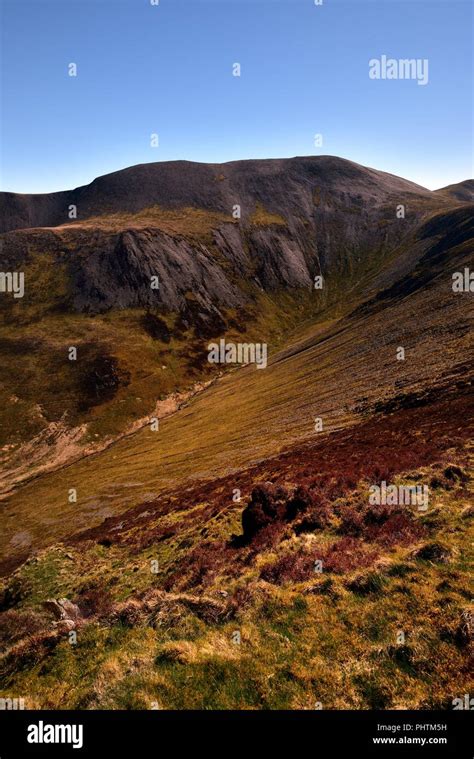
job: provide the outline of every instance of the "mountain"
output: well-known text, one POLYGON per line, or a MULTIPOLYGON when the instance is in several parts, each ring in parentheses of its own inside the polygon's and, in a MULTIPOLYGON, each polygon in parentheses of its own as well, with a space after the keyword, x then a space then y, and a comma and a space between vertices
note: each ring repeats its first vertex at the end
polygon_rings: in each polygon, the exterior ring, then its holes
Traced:
POLYGON ((206 309, 225 304, 236 308, 246 301, 239 282, 249 280, 265 290, 295 287, 311 287, 316 274, 350 275, 371 263, 371 257, 391 247, 406 234, 423 209, 436 207, 437 196, 410 182, 334 157, 254 161, 242 161, 219 165, 176 162, 140 165, 97 179, 89 185, 69 192, 35 196, 2 194, 0 228, 5 231, 35 227, 35 231, 6 235, 3 242, 10 267, 24 267, 28 249, 47 250, 67 272, 69 302, 74 310, 96 313, 115 308, 163 306, 174 310, 185 308, 185 294, 191 291, 206 309), (403 202, 408 206, 402 224, 396 217, 396 205, 403 202), (159 292, 150 290, 150 276, 157 275, 161 283, 159 292), (76 207, 78 220, 72 223, 68 220, 68 208, 76 207), (232 217, 236 206, 240 207, 241 219, 232 217))
POLYGON ((385 284, 384 266, 400 245, 409 245, 406 262, 400 254, 389 271, 391 279, 412 263, 425 244, 415 236, 420 220, 437 209, 449 209, 454 201, 396 177, 337 158, 325 156, 276 160, 244 161, 215 165, 175 162, 141 165, 97 179, 88 186, 67 192, 36 196, 1 194, 1 209, 3 265, 6 271, 24 271, 27 291, 21 300, 8 296, 0 300, 0 349, 7 360, 0 371, 2 405, 0 441, 5 472, 0 488, 8 492, 16 481, 95 449, 144 423, 158 401, 191 393, 195 384, 215 378, 219 371, 207 362, 206 340, 226 334, 229 339, 259 339, 262 333, 275 349, 290 329, 330 309, 346 309, 385 284), (70 345, 80 347, 80 364, 64 360, 70 345), (325 287, 315 291, 315 277, 323 275, 325 287), (66 219, 69 206, 77 208, 77 219, 66 219), (49 380, 52 370, 58 380, 54 388, 49 380), (238 204, 242 218, 233 218, 238 204))
POLYGON ((436 191, 437 193, 447 195, 456 200, 464 202, 474 202, 474 180, 468 178, 468 180, 447 186, 436 191))
MULTIPOLYGON (((347 311, 409 276, 437 232, 422 223, 435 213, 450 214, 460 201, 444 191, 433 193, 406 180, 332 156, 242 161, 216 165, 181 161, 140 165, 96 179, 88 186, 52 195, 1 195, 3 269, 25 273, 26 293, 21 300, 8 295, 0 300, 0 350, 5 358, 0 369, 1 424, 0 440, 4 474, 0 481, 0 491, 9 492, 15 483, 94 451, 145 424, 157 403, 182 403, 203 382, 215 381, 221 369, 207 362, 207 342, 224 335, 230 340, 266 340, 274 351, 285 342, 288 332, 304 322, 347 311), (69 346, 79 348, 80 362, 66 360, 69 346), (77 209, 77 219, 66 218, 69 207, 77 209), (323 289, 313 287, 317 276, 323 276, 323 289), (55 387, 50 382, 51 371, 56 375, 55 387)), ((440 217, 440 230, 450 223, 450 215, 440 217)))
POLYGON ((178 162, 140 166, 100 178, 86 188, 45 196, 4 196, 2 244, 8 268, 25 272, 25 298, 0 301, 0 401, 3 449, 0 614, 0 672, 7 692, 28 692, 31 705, 53 708, 202 708, 334 708, 449 708, 455 694, 467 692, 471 634, 467 557, 472 509, 472 431, 474 426, 471 292, 453 290, 453 274, 472 267, 474 206, 449 187, 434 193, 395 177, 333 157, 307 158, 208 165, 178 162), (235 343, 266 343, 269 355, 266 369, 208 363, 208 343, 222 339, 235 343), (383 484, 428 492, 427 503, 371 503, 369 489, 383 484), (77 200, 78 220, 65 220, 63 208, 77 200), (78 631, 78 648, 73 650, 65 636, 71 625, 78 631), (78 362, 68 361, 69 346, 78 347, 78 362), (159 291, 148 287, 152 275, 159 276, 159 291), (322 289, 314 289, 314 277, 322 275, 322 289), (232 216, 234 205, 241 205, 241 219, 232 216), (149 423, 159 416, 157 432, 149 423))
POLYGON ((192 207, 218 211, 229 214, 235 202, 241 204, 243 217, 248 218, 257 200, 283 216, 289 211, 313 208, 312 190, 322 186, 332 193, 352 195, 377 204, 388 195, 414 193, 429 197, 431 193, 418 185, 395 176, 361 166, 348 160, 330 156, 237 161, 221 164, 208 164, 185 161, 177 161, 141 164, 97 178, 89 185, 63 192, 35 195, 11 193, 1 193, 0 231, 4 232, 19 228, 53 226, 67 223, 69 205, 76 205, 80 220, 111 213, 134 213, 156 205, 166 208, 192 207))

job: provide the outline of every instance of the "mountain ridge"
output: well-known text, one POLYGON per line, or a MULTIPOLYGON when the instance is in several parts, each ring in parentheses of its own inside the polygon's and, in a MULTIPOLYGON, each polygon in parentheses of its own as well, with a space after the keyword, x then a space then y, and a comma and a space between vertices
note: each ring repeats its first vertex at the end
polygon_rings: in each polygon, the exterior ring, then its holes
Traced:
POLYGON ((388 193, 404 192, 420 194, 427 198, 433 197, 433 192, 415 183, 389 173, 363 166, 347 159, 330 156, 299 156, 285 159, 252 159, 222 163, 209 163, 186 161, 171 161, 142 163, 97 177, 89 183, 73 189, 50 193, 38 194, 0 192, 0 232, 23 228, 54 226, 68 221, 68 206, 77 205, 79 219, 103 212, 125 211, 136 212, 148 206, 158 204, 166 207, 193 206, 229 211, 242 194, 243 215, 246 213, 245 205, 252 187, 263 193, 262 202, 272 201, 268 191, 268 180, 279 183, 282 179, 290 182, 296 178, 340 189, 342 180, 354 182, 376 183, 388 193), (103 195, 109 196, 106 207, 103 195))

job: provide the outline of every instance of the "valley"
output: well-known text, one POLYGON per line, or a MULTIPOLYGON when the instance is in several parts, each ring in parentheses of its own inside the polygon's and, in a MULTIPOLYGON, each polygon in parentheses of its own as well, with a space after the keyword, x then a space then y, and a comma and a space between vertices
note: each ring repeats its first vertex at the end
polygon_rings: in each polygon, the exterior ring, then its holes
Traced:
POLYGON ((474 199, 470 182, 432 192, 399 178, 330 156, 217 164, 146 164, 97 179, 85 188, 44 196, 4 196, 0 218, 6 270, 25 271, 25 298, 0 300, 0 417, 2 425, 1 573, 0 616, 9 635, 0 640, 3 693, 30 693, 31 706, 46 708, 299 708, 443 708, 468 688, 472 627, 469 545, 472 539, 473 309, 470 288, 453 288, 453 273, 473 270, 474 199), (244 366, 208 361, 209 345, 230 346, 263 359, 244 366), (372 503, 369 490, 383 485, 397 492, 429 493, 425 510, 409 499, 372 503), (71 601, 70 617, 54 617, 49 599, 71 601), (78 218, 70 223, 63 216, 70 204, 77 204, 78 218), (76 363, 67 360, 69 346, 78 347, 76 363), (242 206, 241 220, 231 218, 234 204, 242 206), (149 288, 152 276, 159 276, 160 289, 149 288), (77 631, 77 645, 68 642, 69 631, 77 631), (407 211, 403 219, 395 211, 401 203, 407 211), (323 289, 313 286, 321 273, 323 289))

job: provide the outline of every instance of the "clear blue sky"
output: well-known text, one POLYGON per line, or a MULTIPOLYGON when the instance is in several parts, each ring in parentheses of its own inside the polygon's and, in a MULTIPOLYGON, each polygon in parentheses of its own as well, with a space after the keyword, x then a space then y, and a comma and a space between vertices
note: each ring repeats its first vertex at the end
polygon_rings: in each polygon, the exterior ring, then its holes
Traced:
POLYGON ((337 155, 409 178, 433 189, 472 176, 472 4, 467 0, 327 0, 318 8, 312 0, 161 0, 156 8, 147 0, 2 0, 2 64, 1 161, 2 189, 23 192, 45 192, 70 188, 90 182, 94 177, 138 163, 178 159, 217 162, 238 159, 320 154, 337 155), (382 56, 429 59, 429 84, 423 87, 413 80, 375 81, 368 77, 368 60, 382 56), (77 63, 78 77, 68 77, 68 63, 77 63), (150 147, 150 133, 159 133, 160 147, 150 147), (241 78, 232 77, 232 64, 241 63, 241 78), (314 133, 323 134, 323 147, 314 147, 314 133))

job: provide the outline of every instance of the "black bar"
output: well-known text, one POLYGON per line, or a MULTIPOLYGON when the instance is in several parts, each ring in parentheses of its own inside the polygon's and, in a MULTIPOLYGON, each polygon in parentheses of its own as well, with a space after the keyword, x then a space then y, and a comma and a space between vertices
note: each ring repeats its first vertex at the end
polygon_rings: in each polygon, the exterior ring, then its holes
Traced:
POLYGON ((285 745, 291 749, 291 758, 303 753, 310 759, 318 759, 323 756, 438 757, 472 758, 472 711, 297 711, 287 712, 257 711, 149 711, 145 712, 115 711, 0 711, 0 759, 18 759, 22 757, 104 756, 157 757, 171 754, 180 756, 191 750, 194 757, 204 754, 224 757, 241 753, 242 759, 254 755, 256 750, 281 753, 285 745), (64 736, 77 744, 76 750, 71 743, 29 743, 27 738, 62 738, 49 725, 76 726, 76 732, 64 730, 64 736), (82 725, 82 742, 79 729, 82 725), (39 732, 41 722, 44 730, 39 732))

